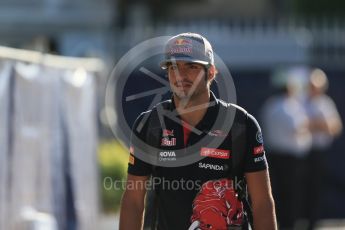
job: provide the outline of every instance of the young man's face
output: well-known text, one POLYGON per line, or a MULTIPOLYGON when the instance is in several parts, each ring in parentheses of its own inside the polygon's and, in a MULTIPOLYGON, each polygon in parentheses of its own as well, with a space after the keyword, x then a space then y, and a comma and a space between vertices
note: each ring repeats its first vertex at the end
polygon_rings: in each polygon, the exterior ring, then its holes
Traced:
POLYGON ((205 68, 202 64, 193 63, 182 61, 177 61, 168 66, 168 74, 169 78, 170 86, 173 92, 177 97, 181 99, 188 98, 192 98, 203 93, 208 92, 209 85, 208 82, 209 81, 206 75, 205 68))

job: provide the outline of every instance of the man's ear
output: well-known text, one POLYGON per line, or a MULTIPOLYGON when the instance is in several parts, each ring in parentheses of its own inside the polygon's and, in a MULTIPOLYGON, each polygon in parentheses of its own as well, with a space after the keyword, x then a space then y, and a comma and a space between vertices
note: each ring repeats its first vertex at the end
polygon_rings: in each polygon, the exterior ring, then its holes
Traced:
POLYGON ((208 79, 209 81, 213 81, 217 73, 217 70, 215 66, 214 65, 210 65, 208 69, 208 79))

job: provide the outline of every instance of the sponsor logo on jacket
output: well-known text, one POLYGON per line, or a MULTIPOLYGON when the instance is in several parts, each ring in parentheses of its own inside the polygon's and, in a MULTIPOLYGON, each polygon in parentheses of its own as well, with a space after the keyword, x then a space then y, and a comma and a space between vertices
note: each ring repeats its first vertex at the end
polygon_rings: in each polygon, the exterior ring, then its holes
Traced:
POLYGON ((133 155, 131 153, 129 156, 129 163, 132 165, 136 164, 135 163, 135 159, 133 155))
POLYGON ((243 206, 242 202, 238 199, 231 180, 223 178, 225 179, 214 180, 208 181, 203 184, 201 189, 194 199, 192 209, 193 207, 193 213, 191 219, 191 223, 189 230, 223 229, 242 229, 242 225, 244 218, 244 213, 243 206))
POLYGON ((261 131, 257 131, 256 136, 256 141, 261 144, 263 144, 263 139, 262 132, 261 131))
POLYGON ((173 137, 174 135, 174 130, 163 129, 162 134, 163 137, 173 137))
POLYGON ((265 160, 265 157, 263 156, 258 157, 254 158, 254 161, 255 163, 260 162, 265 160))
POLYGON ((209 148, 203 147, 202 149, 201 147, 200 155, 206 157, 216 158, 225 159, 229 159, 230 155, 230 150, 226 150, 213 148, 209 148))
POLYGON ((159 161, 172 161, 176 160, 176 155, 174 151, 161 151, 163 152, 159 152, 159 161))
POLYGON ((264 146, 263 145, 259 145, 261 146, 254 147, 253 152, 254 155, 256 155, 260 154, 264 152, 264 146))
POLYGON ((208 134, 210 136, 225 137, 228 135, 223 131, 221 130, 211 130, 213 131, 209 131, 208 134))
POLYGON ((199 168, 212 170, 219 171, 223 171, 225 170, 223 165, 210 164, 206 163, 199 162, 199 168))
POLYGON ((161 139, 161 146, 176 146, 176 138, 165 138, 165 137, 161 139))

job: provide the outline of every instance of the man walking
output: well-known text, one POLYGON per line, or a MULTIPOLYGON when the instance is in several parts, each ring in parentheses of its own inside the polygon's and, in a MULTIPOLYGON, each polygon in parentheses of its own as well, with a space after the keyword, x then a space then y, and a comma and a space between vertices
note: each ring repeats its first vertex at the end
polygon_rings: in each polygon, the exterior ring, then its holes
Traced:
MULTIPOLYGON (((129 158, 127 183, 135 186, 127 186, 123 196, 120 217, 120 230, 142 229, 145 204, 146 186, 139 186, 147 183, 152 175, 151 180, 159 179, 160 183, 155 185, 155 197, 153 229, 248 229, 247 222, 251 222, 251 211, 253 222, 253 228, 257 230, 265 230, 276 229, 274 203, 271 193, 270 183, 260 127, 253 116, 240 107, 220 100, 210 90, 210 85, 215 78, 217 71, 214 62, 213 51, 209 42, 199 34, 189 33, 184 33, 173 37, 167 42, 165 52, 165 60, 161 63, 161 67, 167 70, 170 86, 173 93, 172 99, 159 104, 151 110, 141 114, 137 119, 133 127, 130 160, 129 158), (193 163, 177 167, 165 167, 156 165, 139 157, 142 153, 142 148, 138 148, 134 136, 146 143, 157 148, 157 161, 171 161, 180 160, 187 156, 189 147, 193 146, 200 159, 193 163), (213 128, 218 115, 230 111, 235 114, 234 124, 229 132, 223 127, 213 128), (243 172, 251 202, 250 208, 245 196, 240 195, 235 181, 239 171, 243 172), (245 131, 240 134, 240 138, 235 138, 240 122, 243 126, 245 131), (220 139, 219 143, 200 141, 205 137, 211 139, 220 139), (177 116, 174 120, 163 114, 175 112, 177 116), (242 151, 241 161, 235 160, 242 151)), ((151 152, 151 157, 156 154, 151 152)))

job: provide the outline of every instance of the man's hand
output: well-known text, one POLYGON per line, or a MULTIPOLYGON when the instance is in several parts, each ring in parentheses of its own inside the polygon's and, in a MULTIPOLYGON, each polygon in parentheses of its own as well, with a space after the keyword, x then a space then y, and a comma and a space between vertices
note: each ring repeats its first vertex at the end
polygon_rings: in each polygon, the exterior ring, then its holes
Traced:
POLYGON ((128 173, 127 181, 127 185, 131 182, 131 186, 126 186, 126 189, 123 195, 121 204, 120 217, 120 223, 119 230, 141 230, 143 225, 143 217, 145 201, 146 190, 145 186, 146 182, 149 178, 149 176, 135 176, 128 173))

